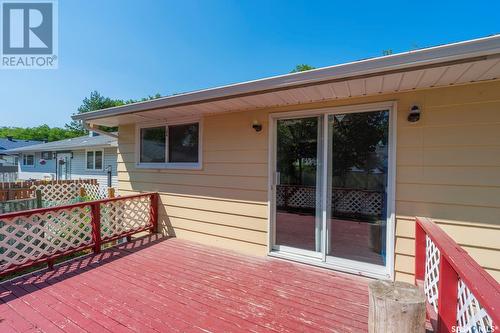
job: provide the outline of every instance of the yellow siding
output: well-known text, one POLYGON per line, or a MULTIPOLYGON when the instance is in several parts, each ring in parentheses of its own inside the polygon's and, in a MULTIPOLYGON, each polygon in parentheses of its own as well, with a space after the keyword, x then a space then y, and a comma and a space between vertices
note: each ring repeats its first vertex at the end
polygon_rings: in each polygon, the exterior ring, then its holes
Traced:
POLYGON ((135 168, 134 125, 120 127, 118 174, 121 192, 160 191, 162 204, 160 215, 165 231, 175 236, 258 255, 265 255, 267 251, 268 208, 267 201, 268 116, 270 112, 277 112, 393 100, 398 102, 397 140, 396 233, 395 275, 397 280, 412 281, 414 268, 414 215, 431 216, 490 273, 500 281, 500 177, 500 81, 335 101, 209 116, 204 118, 203 131, 203 170, 148 170, 135 168), (420 122, 412 124, 406 121, 407 111, 413 103, 418 103, 423 111, 420 122), (263 131, 257 134, 251 127, 253 119, 263 123, 263 131))

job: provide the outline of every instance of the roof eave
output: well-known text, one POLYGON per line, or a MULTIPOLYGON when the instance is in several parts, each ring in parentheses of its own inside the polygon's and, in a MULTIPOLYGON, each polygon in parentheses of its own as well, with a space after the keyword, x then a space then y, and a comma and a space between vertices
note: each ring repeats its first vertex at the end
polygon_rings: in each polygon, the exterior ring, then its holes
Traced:
POLYGON ((387 72, 393 70, 411 69, 418 66, 438 65, 442 63, 473 60, 482 57, 500 54, 500 34, 494 36, 429 48, 343 64, 297 73, 289 74, 229 85, 161 98, 154 100, 130 104, 72 116, 73 120, 89 121, 96 119, 115 116, 161 108, 171 107, 191 103, 201 103, 215 99, 230 98, 245 94, 258 94, 274 89, 291 89, 306 84, 318 84, 333 79, 338 80, 347 79, 358 76, 387 72))

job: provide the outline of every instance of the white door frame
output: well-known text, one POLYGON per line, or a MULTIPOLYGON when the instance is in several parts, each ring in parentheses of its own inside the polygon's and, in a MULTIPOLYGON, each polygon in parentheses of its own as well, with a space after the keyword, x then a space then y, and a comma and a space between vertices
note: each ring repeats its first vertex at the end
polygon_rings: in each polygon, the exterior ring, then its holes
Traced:
POLYGON ((268 167, 268 255, 302 262, 370 277, 389 279, 394 279, 395 215, 396 150, 397 101, 392 101, 384 102, 314 109, 275 113, 269 114, 268 167), (327 213, 327 192, 326 184, 328 147, 324 139, 319 142, 322 146, 322 178, 321 182, 322 200, 322 212, 321 216, 323 221, 322 248, 320 255, 316 252, 283 246, 275 246, 276 237, 275 220, 276 205, 275 200, 276 179, 275 175, 276 161, 276 142, 277 138, 276 123, 277 119, 285 119, 311 117, 323 117, 322 126, 323 138, 327 137, 328 122, 326 121, 329 115, 341 113, 355 113, 381 110, 389 110, 389 146, 388 169, 387 214, 386 249, 386 265, 382 266, 345 259, 326 257, 327 237, 326 229, 327 213))

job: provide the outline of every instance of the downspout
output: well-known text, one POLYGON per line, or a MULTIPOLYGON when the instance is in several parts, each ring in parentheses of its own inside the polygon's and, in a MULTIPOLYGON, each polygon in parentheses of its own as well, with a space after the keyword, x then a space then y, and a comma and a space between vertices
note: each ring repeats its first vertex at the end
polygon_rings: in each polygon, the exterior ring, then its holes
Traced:
POLYGON ((94 127, 88 124, 87 122, 83 121, 82 122, 82 123, 85 129, 89 131, 92 131, 98 133, 102 135, 105 135, 118 139, 118 135, 108 132, 102 130, 97 127, 94 127))

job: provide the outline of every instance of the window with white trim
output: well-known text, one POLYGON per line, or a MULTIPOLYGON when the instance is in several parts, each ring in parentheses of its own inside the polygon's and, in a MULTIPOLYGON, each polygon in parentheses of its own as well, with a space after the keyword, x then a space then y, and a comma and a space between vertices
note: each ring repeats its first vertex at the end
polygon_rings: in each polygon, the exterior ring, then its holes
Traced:
POLYGON ((103 150, 87 150, 86 153, 86 169, 89 170, 102 170, 103 168, 103 150))
POLYGON ((201 165, 200 148, 201 144, 200 126, 200 122, 189 122, 185 123, 179 123, 162 126, 141 127, 138 131, 138 150, 138 166, 158 168, 199 168, 201 165))
POLYGON ((23 154, 23 165, 26 166, 34 166, 34 159, 35 159, 33 154, 23 154))

